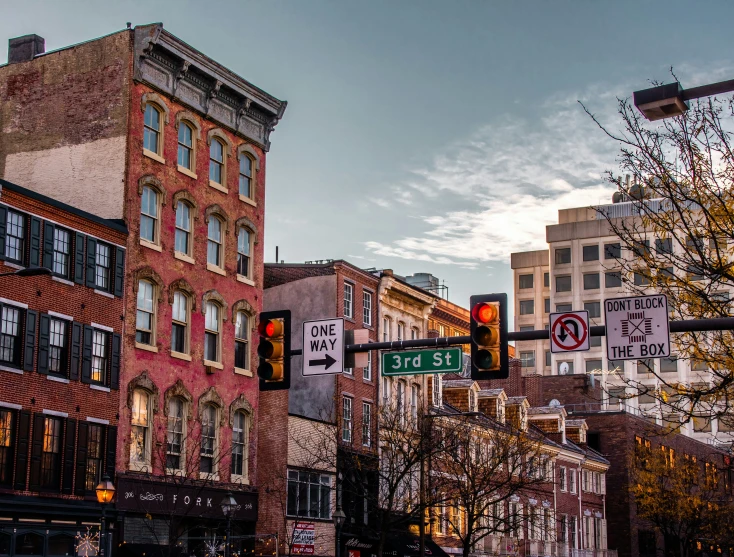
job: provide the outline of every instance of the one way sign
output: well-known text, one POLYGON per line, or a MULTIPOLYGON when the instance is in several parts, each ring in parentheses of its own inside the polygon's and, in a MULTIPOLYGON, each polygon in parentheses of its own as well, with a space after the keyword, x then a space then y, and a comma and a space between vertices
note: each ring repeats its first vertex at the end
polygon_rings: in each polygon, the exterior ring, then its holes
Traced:
POLYGON ((343 317, 323 320, 303 322, 303 376, 338 374, 343 372, 344 350, 344 324, 343 317))

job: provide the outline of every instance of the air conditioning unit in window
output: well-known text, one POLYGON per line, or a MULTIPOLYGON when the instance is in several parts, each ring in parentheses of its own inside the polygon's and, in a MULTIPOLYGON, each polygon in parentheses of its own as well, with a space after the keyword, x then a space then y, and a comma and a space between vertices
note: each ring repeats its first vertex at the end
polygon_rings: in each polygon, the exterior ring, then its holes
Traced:
POLYGON ((216 368, 213 366, 209 365, 205 365, 205 370, 207 374, 212 374, 216 373, 216 368))

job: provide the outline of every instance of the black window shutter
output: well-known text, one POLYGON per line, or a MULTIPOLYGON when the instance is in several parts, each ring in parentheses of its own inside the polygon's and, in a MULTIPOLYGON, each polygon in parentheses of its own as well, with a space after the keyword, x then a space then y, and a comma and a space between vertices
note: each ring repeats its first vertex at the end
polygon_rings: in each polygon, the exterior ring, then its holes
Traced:
POLYGON ((117 439, 117 426, 108 426, 107 429, 106 452, 106 463, 105 472, 110 479, 114 482, 117 439))
POLYGON ((91 368, 92 360, 93 338, 93 328, 90 326, 84 325, 83 330, 82 361, 82 368, 81 381, 84 383, 91 383, 91 368))
POLYGON ((46 314, 40 314, 39 338, 38 361, 37 371, 41 374, 48 374, 48 367, 50 324, 50 317, 46 314))
POLYGON ((81 349, 83 328, 81 323, 73 322, 72 324, 70 342, 70 367, 69 380, 79 380, 79 372, 81 353, 81 349))
POLYGON ((30 231, 29 238, 30 236, 29 249, 29 266, 34 267, 40 266, 41 260, 41 219, 34 217, 29 218, 30 224, 30 231))
POLYGON ((28 462, 28 455, 31 415, 30 411, 24 410, 19 412, 18 421, 18 433, 16 437, 15 474, 15 481, 14 488, 17 490, 25 490, 26 486, 28 462))
POLYGON ((35 345, 36 332, 38 321, 38 312, 33 310, 26 310, 24 346, 23 359, 23 369, 26 371, 33 371, 34 367, 35 345))
POLYGON ((76 458, 76 480, 74 492, 77 495, 84 495, 86 491, 86 478, 87 456, 88 432, 88 423, 80 421, 78 429, 78 438, 76 458))
POLYGON ((97 243, 96 239, 88 237, 87 240, 86 272, 86 286, 94 289, 96 282, 96 249, 97 243))
POLYGON ((125 257, 125 250, 120 247, 116 248, 115 262, 114 296, 123 296, 124 277, 125 257))
POLYGON ((85 253, 86 236, 76 231, 75 236, 75 245, 74 268, 74 282, 78 284, 84 284, 85 253))
POLYGON ((7 217, 7 208, 3 206, 0 206, 0 260, 4 260, 5 258, 6 237, 7 217))
POLYGON ((63 468, 63 474, 62 493, 67 494, 72 494, 73 490, 74 464, 75 441, 76 433, 76 420, 72 419, 66 419, 66 431, 64 445, 63 468))
POLYGON ((110 388, 115 389, 119 389, 120 360, 121 338, 120 334, 112 334, 111 365, 110 382, 110 388))
POLYGON ((54 225, 48 222, 44 222, 43 247, 42 266, 49 269, 53 270, 53 261, 54 239, 54 225))
POLYGON ((45 423, 46 416, 41 413, 34 414, 33 430, 33 434, 31 450, 29 491, 39 491, 41 484, 41 474, 42 454, 45 423))

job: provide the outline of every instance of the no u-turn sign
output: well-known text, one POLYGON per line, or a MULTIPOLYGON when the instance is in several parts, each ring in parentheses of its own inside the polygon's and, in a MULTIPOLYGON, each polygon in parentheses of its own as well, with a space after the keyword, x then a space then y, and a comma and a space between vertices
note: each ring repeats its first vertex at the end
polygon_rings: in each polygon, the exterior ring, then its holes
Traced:
POLYGON ((551 351, 555 353, 578 351, 586 351, 590 349, 589 340, 588 311, 575 311, 577 312, 554 313, 550 314, 550 329, 551 351))

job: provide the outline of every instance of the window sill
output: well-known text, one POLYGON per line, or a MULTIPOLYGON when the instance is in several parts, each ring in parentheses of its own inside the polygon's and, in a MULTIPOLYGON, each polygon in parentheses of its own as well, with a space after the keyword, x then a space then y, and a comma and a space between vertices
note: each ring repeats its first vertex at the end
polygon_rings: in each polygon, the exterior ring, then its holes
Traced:
POLYGON ((166 468, 166 475, 176 477, 184 477, 184 473, 183 470, 177 469, 166 468))
POLYGON ((194 179, 198 178, 196 173, 187 168, 180 165, 177 165, 177 170, 183 174, 194 179))
POLYGON ((245 485, 249 485, 250 483, 248 477, 242 475, 238 475, 232 474, 230 478, 230 482, 236 484, 245 485))
POLYGON ((158 347, 156 346, 149 345, 136 342, 135 345, 136 348, 147 351, 155 353, 158 353, 158 347))
POLYGON ((200 472, 199 475, 200 480, 209 480, 218 482, 220 479, 218 473, 208 473, 200 472))
POLYGON ((217 362, 208 360, 206 360, 206 359, 202 361, 205 366, 209 366, 219 370, 223 370, 224 367, 222 363, 217 362))
POLYGON ((129 470, 137 472, 142 472, 147 473, 151 471, 150 464, 146 463, 140 463, 131 461, 129 464, 129 470))
POLYGON ((153 243, 141 238, 140 241, 140 245, 158 252, 162 252, 162 248, 160 245, 153 243))
POLYGON ((187 255, 180 252, 175 251, 174 254, 174 258, 191 264, 195 264, 195 260, 191 257, 187 255))
POLYGON ((242 275, 238 274, 237 273, 236 280, 243 283, 254 287, 255 286, 255 282, 242 275))
POLYGON ((223 269, 217 266, 210 263, 207 263, 207 270, 223 276, 226 276, 226 271, 223 269))
POLYGON ((165 159, 156 153, 155 153, 144 148, 143 149, 143 155, 152 159, 160 163, 164 164, 166 163, 165 159))
POLYGON ((209 186, 223 193, 227 194, 229 193, 228 188, 218 183, 211 180, 209 180, 209 186))
POLYGON ((104 392, 111 392, 111 390, 109 387, 105 387, 100 385, 89 384, 90 389, 96 390, 104 392))
POLYGON ((70 281, 70 280, 55 276, 52 276, 52 280, 60 283, 65 285, 74 286, 74 282, 70 281))
POLYGON ((355 380, 354 374, 353 373, 349 373, 345 371, 341 374, 344 378, 348 378, 352 380, 355 380))
POLYGON ((3 261, 4 265, 13 269, 20 270, 27 268, 19 264, 8 261, 3 261))
POLYGON ((253 375, 252 371, 236 367, 234 369, 234 373, 236 374, 243 375, 249 377, 253 377, 253 375))
POLYGON ((70 380, 66 378, 53 376, 51 375, 47 375, 46 378, 51 381, 68 384, 70 383, 70 380))
POLYGON ((248 197, 241 194, 238 194, 239 200, 250 205, 254 207, 257 207, 257 203, 252 199, 248 197))
POLYGON ((171 354, 171 357, 187 361, 192 361, 192 357, 191 356, 187 354, 174 351, 171 351, 170 356, 171 354))
POLYGON ((115 296, 112 294, 108 292, 96 289, 94 289, 94 291, 95 293, 103 296, 106 297, 114 299, 115 296))
POLYGON ((4 371, 20 375, 23 375, 23 371, 20 369, 10 367, 2 365, 0 365, 0 371, 4 371))

